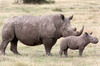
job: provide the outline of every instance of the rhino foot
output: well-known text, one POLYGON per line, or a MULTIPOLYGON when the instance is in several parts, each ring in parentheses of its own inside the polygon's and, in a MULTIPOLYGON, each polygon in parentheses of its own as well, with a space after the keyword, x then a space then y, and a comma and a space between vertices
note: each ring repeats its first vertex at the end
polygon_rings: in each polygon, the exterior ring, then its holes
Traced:
POLYGON ((50 53, 47 53, 49 54, 45 54, 48 56, 54 56, 50 53))

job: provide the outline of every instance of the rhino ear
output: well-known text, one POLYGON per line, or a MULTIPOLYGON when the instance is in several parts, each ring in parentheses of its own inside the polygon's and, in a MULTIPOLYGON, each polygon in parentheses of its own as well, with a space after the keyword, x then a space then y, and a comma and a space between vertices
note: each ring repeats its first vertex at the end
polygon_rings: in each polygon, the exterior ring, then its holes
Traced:
POLYGON ((70 20, 72 20, 73 19, 73 15, 68 18, 70 20))
POLYGON ((91 36, 93 32, 90 32, 90 34, 91 36))
POLYGON ((63 14, 60 15, 62 20, 64 21, 65 18, 63 14))
POLYGON ((85 31, 85 35, 88 36, 88 33, 86 32, 85 31))

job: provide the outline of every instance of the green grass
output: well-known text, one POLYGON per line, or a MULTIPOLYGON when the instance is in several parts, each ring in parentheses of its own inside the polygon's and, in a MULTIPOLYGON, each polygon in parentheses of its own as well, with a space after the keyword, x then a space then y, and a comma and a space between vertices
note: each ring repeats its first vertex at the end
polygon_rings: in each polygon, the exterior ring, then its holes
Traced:
MULTIPOLYGON (((8 19, 14 16, 27 15, 33 15, 37 16, 38 15, 42 15, 58 13, 62 13, 67 17, 74 15, 74 17, 72 21, 72 25, 78 28, 78 30, 82 28, 80 28, 83 24, 85 27, 84 33, 85 31, 89 32, 93 31, 93 36, 95 36, 99 38, 100 39, 100 6, 100 1, 94 0, 54 0, 56 1, 55 4, 45 4, 37 5, 39 4, 34 5, 22 4, 13 4, 13 0, 0 0, 0 36, 1 38, 1 30, 4 24, 6 23, 7 19, 8 19), (62 11, 59 11, 60 10, 62 11)), ((16 55, 12 53, 9 49, 10 43, 6 50, 6 55, 4 56, 0 56, 0 66, 100 66, 100 47, 99 43, 96 45, 91 44, 86 47, 83 54, 83 57, 79 57, 78 54, 78 50, 68 50, 68 54, 69 56, 67 58, 63 57, 62 58, 60 57, 58 51, 59 53, 59 44, 61 39, 60 38, 54 47, 53 46, 52 52, 53 56, 51 57, 45 56, 45 52, 44 47, 43 45, 32 47, 26 46, 19 42, 18 45, 18 51, 22 54, 20 55, 16 55)), ((0 43, 2 39, 0 38, 0 43)))

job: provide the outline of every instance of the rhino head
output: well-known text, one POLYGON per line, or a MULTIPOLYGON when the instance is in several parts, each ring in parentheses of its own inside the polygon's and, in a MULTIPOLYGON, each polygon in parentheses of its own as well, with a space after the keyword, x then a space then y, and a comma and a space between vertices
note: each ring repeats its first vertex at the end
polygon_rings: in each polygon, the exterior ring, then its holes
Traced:
POLYGON ((69 22, 73 19, 73 15, 69 17, 68 18, 64 17, 65 16, 61 14, 62 21, 63 19, 62 25, 60 29, 60 34, 61 32, 62 37, 72 36, 72 35, 76 36, 80 36, 82 33, 84 29, 84 25, 80 31, 77 31, 76 27, 72 27, 71 22, 69 22))
POLYGON ((85 32, 84 34, 89 42, 95 44, 97 44, 99 41, 97 37, 92 36, 92 32, 90 33, 85 32))

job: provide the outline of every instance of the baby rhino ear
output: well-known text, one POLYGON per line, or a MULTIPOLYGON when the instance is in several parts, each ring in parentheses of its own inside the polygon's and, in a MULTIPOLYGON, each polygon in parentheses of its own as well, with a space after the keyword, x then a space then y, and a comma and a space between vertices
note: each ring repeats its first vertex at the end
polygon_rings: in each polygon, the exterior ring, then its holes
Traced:
POLYGON ((91 36, 93 32, 90 32, 90 34, 91 36))
POLYGON ((86 32, 85 31, 85 35, 88 36, 88 33, 86 32))

